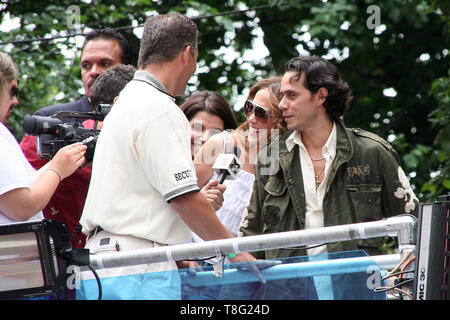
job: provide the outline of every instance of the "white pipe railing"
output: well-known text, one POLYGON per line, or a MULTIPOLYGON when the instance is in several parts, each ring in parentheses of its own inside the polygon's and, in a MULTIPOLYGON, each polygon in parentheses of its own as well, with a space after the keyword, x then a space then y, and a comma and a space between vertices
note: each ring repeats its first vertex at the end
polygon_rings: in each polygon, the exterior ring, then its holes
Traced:
POLYGON ((417 219, 411 215, 401 215, 378 221, 334 226, 313 229, 284 232, 220 240, 181 244, 154 248, 108 253, 98 255, 90 254, 90 265, 97 269, 118 267, 169 261, 174 261, 232 254, 243 252, 250 252, 307 245, 381 237, 385 236, 398 237, 399 251, 402 258, 407 252, 415 251, 415 234, 417 219))

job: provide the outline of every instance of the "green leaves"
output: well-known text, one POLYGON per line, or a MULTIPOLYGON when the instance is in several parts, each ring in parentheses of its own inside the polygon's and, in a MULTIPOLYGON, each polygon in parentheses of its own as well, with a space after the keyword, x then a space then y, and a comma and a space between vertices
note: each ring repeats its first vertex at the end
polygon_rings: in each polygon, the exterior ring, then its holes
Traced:
MULTIPOLYGON (((0 19, 19 18, 19 26, 0 35, 1 42, 39 38, 46 38, 86 31, 91 28, 110 27, 126 27, 143 24, 150 14, 176 11, 193 16, 225 15, 195 20, 199 29, 199 51, 198 72, 188 85, 189 93, 199 90, 211 90, 221 93, 237 111, 237 118, 244 120, 239 102, 249 89, 259 78, 282 74, 285 62, 292 57, 305 54, 322 56, 336 64, 355 97, 350 110, 344 115, 347 126, 364 128, 390 140, 402 158, 406 171, 420 199, 428 201, 449 188, 450 93, 449 84, 449 3, 444 0, 397 0, 385 1, 363 0, 312 1, 286 0, 247 0, 243 1, 195 0, 109 0, 75 1, 69 0, 42 0, 37 1, 8 1, 5 10, 0 11, 0 19), (378 6, 380 14, 380 27, 368 28, 369 6, 378 6), (255 53, 250 50, 257 39, 261 39, 270 55, 256 59, 255 53), (69 28, 70 13, 67 8, 76 5, 80 13, 78 28, 69 28), (395 88, 396 95, 385 95, 386 88, 395 88)), ((82 92, 78 55, 83 37, 71 37, 66 39, 3 44, 0 50, 9 53, 19 67, 20 107, 12 109, 11 127, 19 141, 23 134, 21 124, 23 115, 48 105, 73 100, 82 92)), ((122 32, 132 43, 135 63, 139 50, 139 30, 127 29, 122 32)))

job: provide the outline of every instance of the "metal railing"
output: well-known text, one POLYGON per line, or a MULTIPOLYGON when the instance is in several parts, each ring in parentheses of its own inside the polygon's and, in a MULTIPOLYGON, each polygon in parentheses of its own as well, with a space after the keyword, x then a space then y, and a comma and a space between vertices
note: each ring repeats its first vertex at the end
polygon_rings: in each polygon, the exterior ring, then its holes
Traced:
MULTIPOLYGON (((331 272, 347 273, 364 272, 368 263, 374 263, 384 270, 396 269, 408 259, 415 257, 416 249, 416 235, 417 219, 411 215, 401 215, 378 221, 334 226, 321 228, 276 233, 228 239, 173 245, 154 248, 125 251, 89 255, 90 266, 96 269, 102 269, 170 261, 176 261, 192 259, 201 259, 207 257, 216 256, 219 263, 223 262, 224 256, 242 252, 252 252, 282 248, 339 242, 388 236, 398 238, 398 254, 385 255, 322 261, 308 261, 290 265, 276 265, 261 272, 265 279, 276 279, 281 275, 286 278, 299 276, 299 267, 301 271, 301 277, 318 276, 331 272)), ((202 286, 218 275, 216 271, 198 272, 197 275, 186 280, 190 286, 202 286)), ((243 274, 227 268, 225 272, 227 283, 240 283, 244 281, 243 274)), ((414 263, 410 263, 402 270, 405 278, 413 278, 414 263)), ((411 297, 412 287, 409 280, 407 285, 402 288, 406 298, 411 297)))
POLYGON ((415 234, 417 219, 410 215, 401 215, 378 221, 334 226, 314 229, 283 232, 277 233, 211 241, 207 241, 200 243, 188 243, 154 248, 108 253, 98 255, 90 254, 90 265, 97 269, 119 267, 167 261, 175 261, 213 256, 225 255, 243 252, 251 252, 305 245, 310 245, 320 243, 327 243, 388 236, 398 238, 400 259, 410 252, 415 251, 415 234))

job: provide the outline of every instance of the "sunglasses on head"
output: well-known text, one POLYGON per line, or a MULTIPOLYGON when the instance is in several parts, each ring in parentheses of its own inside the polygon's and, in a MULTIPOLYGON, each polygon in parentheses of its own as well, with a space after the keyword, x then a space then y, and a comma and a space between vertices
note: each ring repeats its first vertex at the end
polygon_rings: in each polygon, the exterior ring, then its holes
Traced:
POLYGON ((246 116, 249 117, 251 113, 254 113, 255 115, 256 120, 263 124, 267 122, 267 121, 270 117, 270 114, 268 110, 262 106, 259 105, 249 100, 247 100, 244 105, 244 111, 246 116))
POLYGON ((17 86, 13 86, 10 90, 10 97, 11 99, 18 96, 18 94, 19 90, 17 86))

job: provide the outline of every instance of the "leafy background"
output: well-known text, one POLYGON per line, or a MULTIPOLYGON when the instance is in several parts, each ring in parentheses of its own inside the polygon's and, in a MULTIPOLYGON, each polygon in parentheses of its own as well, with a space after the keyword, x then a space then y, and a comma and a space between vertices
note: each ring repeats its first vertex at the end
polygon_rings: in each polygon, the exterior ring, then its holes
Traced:
POLYGON ((235 109, 238 119, 244 119, 241 109, 242 98, 253 83, 261 78, 282 73, 284 63, 292 57, 300 55, 320 55, 336 64, 351 88, 355 98, 344 118, 348 127, 358 127, 374 132, 391 142, 401 156, 403 166, 418 197, 423 202, 436 200, 437 196, 450 192, 450 121, 449 48, 450 26, 449 14, 450 2, 442 0, 396 0, 386 1, 352 0, 321 1, 225 0, 184 1, 168 0, 108 0, 63 1, 45 0, 36 1, 2 0, 0 4, 0 50, 9 53, 19 68, 20 106, 13 109, 9 127, 20 142, 23 135, 21 126, 24 115, 51 104, 70 101, 79 97, 82 88, 79 63, 79 49, 82 43, 82 34, 94 28, 107 27, 119 28, 132 44, 135 64, 139 50, 139 28, 150 15, 177 11, 194 19, 199 29, 199 54, 198 71, 188 85, 186 96, 198 90, 213 90, 223 95, 235 109), (373 17, 368 9, 373 4, 380 11, 380 24, 374 29, 367 22, 373 17), (79 24, 74 27, 69 25, 74 4, 79 10, 79 24), (258 38, 265 46, 258 45, 258 38))

